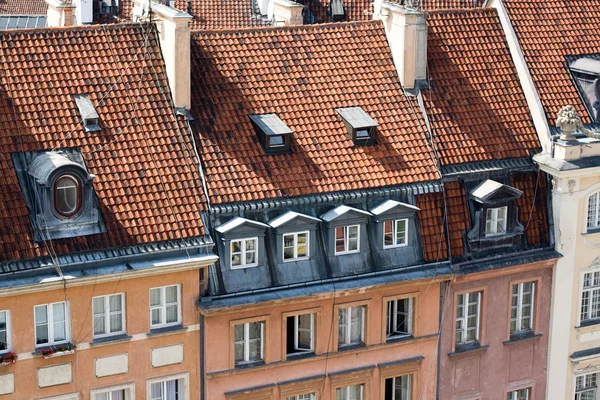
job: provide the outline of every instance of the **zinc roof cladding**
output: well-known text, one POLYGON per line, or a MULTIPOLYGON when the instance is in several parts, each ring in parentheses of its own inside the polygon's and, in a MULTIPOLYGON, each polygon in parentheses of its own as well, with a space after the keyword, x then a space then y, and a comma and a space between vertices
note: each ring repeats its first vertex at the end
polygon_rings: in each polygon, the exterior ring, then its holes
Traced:
POLYGON ((600 0, 579 0, 575 2, 564 0, 502 0, 506 9, 515 32, 550 126, 554 126, 558 111, 566 105, 573 105, 584 123, 591 123, 590 118, 566 67, 565 56, 600 53, 600 12, 600 0))
POLYGON ((397 185, 440 179, 425 137, 425 126, 416 101, 404 97, 392 59, 382 23, 378 21, 361 23, 342 23, 218 32, 196 32, 192 34, 192 107, 199 150, 204 164, 209 196, 213 204, 249 201, 397 185), (265 155, 247 115, 275 112, 293 131, 292 154, 265 155), (349 106, 360 106, 378 122, 377 145, 358 148, 348 137, 342 119, 334 109, 349 106))
POLYGON ((45 0, 0 0, 0 15, 46 15, 47 13, 48 6, 45 0))
POLYGON ((541 147, 516 70, 514 66, 496 9, 476 9, 432 12, 427 15, 428 33, 428 67, 431 89, 423 91, 424 100, 438 155, 442 165, 449 165, 480 161, 527 157, 541 147))
POLYGON ((155 29, 151 25, 126 24, 53 29, 42 29, 0 32, 0 58, 4 67, 0 69, 0 215, 0 261, 32 258, 48 255, 48 246, 33 242, 33 234, 28 212, 11 159, 11 153, 70 148, 80 148, 89 172, 97 176, 93 183, 107 232, 102 234, 52 241, 53 252, 61 254, 200 236, 204 234, 198 209, 205 201, 197 189, 199 179, 190 136, 179 130, 182 121, 175 117, 169 101, 170 92, 155 29), (101 116, 103 129, 97 132, 85 132, 72 94, 87 93, 101 116))

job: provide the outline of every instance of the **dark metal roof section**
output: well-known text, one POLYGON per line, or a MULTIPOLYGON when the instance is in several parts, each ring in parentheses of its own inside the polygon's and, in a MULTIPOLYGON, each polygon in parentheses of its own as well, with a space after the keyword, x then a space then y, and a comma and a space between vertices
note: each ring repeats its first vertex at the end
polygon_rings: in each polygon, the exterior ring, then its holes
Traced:
POLYGON ((355 145, 371 145, 376 144, 375 136, 375 131, 378 124, 360 107, 347 107, 345 108, 341 108, 335 109, 342 118, 345 126, 348 131, 348 137, 354 141, 355 145))
POLYGON ((82 119, 85 131, 89 132, 101 130, 99 123, 99 116, 87 94, 81 94, 77 95, 72 95, 78 108, 82 119))
POLYGON ((275 114, 261 114, 259 115, 250 115, 250 119, 264 132, 264 134, 269 136, 291 134, 292 130, 275 114))
POLYGON ((0 15, 0 30, 24 29, 33 28, 39 28, 46 27, 47 21, 47 17, 44 15, 0 15))
POLYGON ((292 130, 275 114, 261 114, 259 115, 251 115, 249 116, 256 131, 259 140, 264 149, 267 154, 278 154, 289 153, 291 150, 291 140, 292 130))
POLYGON ((591 55, 569 56, 566 57, 568 68, 580 96, 593 122, 600 122, 600 54, 589 54, 591 55))
POLYGON ((331 12, 331 18, 332 22, 338 22, 345 21, 346 17, 345 16, 345 12, 344 7, 343 0, 331 0, 330 6, 331 12))

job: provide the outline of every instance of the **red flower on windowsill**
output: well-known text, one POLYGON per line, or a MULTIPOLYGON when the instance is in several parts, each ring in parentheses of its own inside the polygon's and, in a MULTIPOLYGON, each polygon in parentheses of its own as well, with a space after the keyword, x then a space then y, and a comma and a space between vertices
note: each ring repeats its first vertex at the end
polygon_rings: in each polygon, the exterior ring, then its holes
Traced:
POLYGON ((13 364, 17 361, 18 357, 16 353, 12 352, 9 352, 4 354, 0 354, 0 365, 8 365, 13 364))
POLYGON ((62 345, 57 345, 39 349, 39 351, 43 358, 50 358, 58 356, 65 355, 73 354, 76 349, 76 345, 69 343, 62 345))

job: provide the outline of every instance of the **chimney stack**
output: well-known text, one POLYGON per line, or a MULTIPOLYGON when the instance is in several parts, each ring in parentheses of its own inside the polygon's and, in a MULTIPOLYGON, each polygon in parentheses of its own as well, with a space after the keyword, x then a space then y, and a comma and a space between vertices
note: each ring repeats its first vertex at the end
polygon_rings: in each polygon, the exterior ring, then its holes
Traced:
POLYGON ((394 63, 398 72, 402 85, 407 89, 414 89, 417 81, 426 79, 427 57, 427 30, 425 14, 421 11, 407 7, 394 3, 383 1, 381 5, 380 12, 375 18, 383 20, 394 63))
POLYGON ((48 5, 47 18, 47 27, 61 27, 72 26, 75 24, 74 17, 75 6, 73 5, 72 0, 45 0, 48 5))
POLYGON ((303 25, 303 18, 302 14, 304 7, 303 5, 289 0, 274 0, 273 5, 273 15, 275 20, 278 25, 290 26, 291 25, 303 25))
POLYGON ((76 19, 78 25, 86 24, 90 24, 94 22, 93 19, 94 15, 93 14, 93 4, 92 0, 76 0, 77 4, 76 9, 76 19))

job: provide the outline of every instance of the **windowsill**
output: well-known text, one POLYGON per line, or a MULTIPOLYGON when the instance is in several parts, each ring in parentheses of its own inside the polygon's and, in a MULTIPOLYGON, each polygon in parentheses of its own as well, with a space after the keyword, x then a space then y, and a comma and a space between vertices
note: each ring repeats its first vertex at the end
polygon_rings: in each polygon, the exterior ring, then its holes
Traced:
POLYGON ((132 337, 128 335, 125 333, 121 334, 119 334, 110 336, 106 336, 97 338, 95 338, 90 342, 90 346, 97 346, 122 342, 131 340, 132 337))
POLYGON ((254 264, 247 265, 235 266, 231 266, 230 264, 230 269, 233 270, 239 270, 251 268, 257 267, 260 264, 256 263, 254 264))
POLYGON ((338 345, 338 352, 350 351, 365 348, 366 346, 363 342, 359 342, 361 343, 357 343, 348 345, 338 345))
POLYGON ((288 354, 286 356, 286 360, 295 360, 313 357, 316 355, 314 351, 311 351, 309 352, 294 353, 288 354))
POLYGON ((386 339, 385 343, 394 343, 398 342, 412 340, 416 338, 411 334, 412 335, 396 335, 388 337, 386 339))
POLYGON ((591 319, 589 320, 581 321, 579 325, 574 328, 578 329, 588 327, 596 325, 600 325, 600 319, 591 319))
MULTIPOLYGON (((68 347, 72 347, 72 350, 65 350, 65 352, 70 352, 76 348, 74 344, 69 342, 65 342, 65 343, 56 344, 43 346, 38 347, 31 353, 34 357, 43 356, 42 351, 43 350, 54 350, 54 349, 67 346, 68 347)), ((59 356, 64 355, 62 354, 56 354, 56 356, 59 356)), ((56 353, 62 353, 62 351, 56 351, 56 353)), ((65 355, 69 355, 73 353, 67 353, 69 354, 64 354, 65 355)))
POLYGON ((180 325, 176 325, 158 328, 151 329, 151 331, 146 334, 149 337, 164 335, 182 332, 183 331, 185 331, 189 328, 182 326, 184 325, 178 324, 180 325))
POLYGON ((584 233, 583 231, 582 236, 591 235, 600 233, 600 228, 588 228, 584 233))
POLYGON ((306 261, 310 259, 309 257, 303 257, 301 258, 287 259, 283 259, 283 263, 288 263, 302 261, 306 261))
POLYGON ((251 368, 258 367, 266 364, 264 360, 260 360, 258 361, 250 362, 237 364, 235 365, 235 369, 238 370, 251 368))
POLYGON ((511 335, 510 339, 503 341, 504 346, 505 345, 509 345, 523 342, 531 339, 535 339, 539 337, 544 336, 540 333, 536 333, 532 331, 526 331, 528 332, 523 332, 516 334, 511 335))
POLYGON ((408 245, 406 242, 405 244, 401 244, 395 245, 385 246, 384 244, 383 249, 385 250, 390 249, 394 249, 399 248, 408 247, 408 245))
POLYGON ((456 348, 454 352, 448 353, 448 356, 453 357, 458 356, 464 354, 468 354, 476 352, 484 351, 490 346, 488 345, 481 345, 478 343, 472 343, 474 344, 470 344, 459 346, 461 347, 456 348))
POLYGON ((355 250, 357 251, 352 251, 344 252, 334 253, 335 256, 339 256, 348 255, 356 254, 360 253, 360 250, 355 250))

